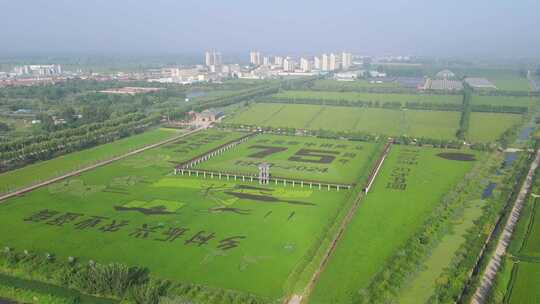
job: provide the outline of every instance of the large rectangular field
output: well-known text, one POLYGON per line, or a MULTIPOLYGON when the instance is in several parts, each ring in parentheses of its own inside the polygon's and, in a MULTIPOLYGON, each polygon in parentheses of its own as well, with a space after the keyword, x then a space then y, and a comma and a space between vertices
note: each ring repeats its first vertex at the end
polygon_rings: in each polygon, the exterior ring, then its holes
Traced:
POLYGON ((530 225, 530 229, 527 234, 527 238, 524 243, 524 245, 520 252, 520 254, 530 257, 534 257, 540 260, 540 202, 535 202, 530 219, 532 221, 530 225))
POLYGON ((226 122, 230 123, 279 128, 292 128, 317 130, 322 129, 334 131, 359 131, 372 134, 382 134, 392 136, 399 136, 403 135, 441 139, 454 139, 459 126, 460 112, 427 111, 411 110, 396 110, 376 108, 345 107, 296 104, 277 104, 257 103, 251 105, 246 109, 229 118, 226 122))
POLYGON ((497 90, 514 91, 522 91, 526 92, 531 90, 531 88, 524 72, 525 71, 511 70, 513 69, 491 68, 467 68, 463 69, 451 69, 460 77, 480 77, 485 78, 495 85, 497 88, 497 90))
POLYGON ((371 164, 376 158, 379 151, 378 144, 364 142, 341 140, 323 139, 312 137, 288 136, 264 134, 254 137, 237 147, 198 165, 195 168, 219 172, 224 172, 237 174, 258 175, 258 165, 264 162, 270 164, 271 177, 311 181, 320 181, 328 183, 354 184, 360 181, 369 171, 371 164))
POLYGON ((540 284, 540 263, 530 263, 521 261, 513 267, 518 267, 517 272, 513 273, 515 276, 511 291, 508 302, 512 304, 533 304, 540 303, 540 289, 537 288, 540 284))
POLYGON ((439 153, 452 153, 457 151, 426 148, 417 148, 402 146, 393 146, 371 191, 360 204, 359 208, 344 234, 313 292, 310 303, 351 303, 361 289, 366 288, 377 273, 381 270, 385 263, 415 232, 425 219, 439 203, 445 194, 454 187, 479 159, 481 155, 475 154, 477 161, 467 161, 453 160, 441 157, 439 153))
POLYGON ((473 106, 478 105, 508 106, 533 107, 540 104, 540 98, 536 97, 522 96, 524 97, 504 96, 499 96, 477 95, 473 95, 471 100, 473 106))
POLYGON ((335 191, 267 185, 172 175, 174 166, 221 144, 240 137, 243 133, 212 131, 206 131, 182 139, 174 143, 144 152, 0 203, 0 231, 10 231, 0 234, 0 247, 8 246, 19 251, 26 250, 39 253, 50 253, 60 260, 66 260, 68 256, 76 257, 82 262, 93 260, 102 263, 116 262, 147 267, 153 276, 177 281, 248 292, 270 299, 279 299, 289 292, 294 273, 300 273, 319 246, 322 237, 335 220, 339 210, 346 207, 352 193, 347 190, 335 191))
POLYGON ((517 114, 495 113, 472 112, 470 115, 469 128, 466 136, 469 141, 476 142, 491 142, 496 140, 508 129, 522 121, 522 116, 517 114))
POLYGON ((404 105, 408 102, 427 103, 452 104, 462 104, 463 96, 459 94, 453 95, 417 94, 378 93, 348 92, 318 91, 283 91, 272 96, 278 99, 305 99, 322 100, 330 102, 347 101, 377 102, 379 103, 398 102, 404 105))
POLYGON ((348 90, 362 89, 373 88, 378 88, 393 89, 400 88, 400 84, 395 81, 384 81, 381 83, 372 82, 363 79, 359 80, 351 81, 340 81, 329 79, 320 79, 313 82, 313 89, 324 91, 326 90, 330 91, 341 90, 347 91, 348 90))
POLYGON ((100 161, 108 159, 151 144, 157 143, 182 134, 185 131, 174 129, 159 128, 135 135, 109 143, 61 156, 53 159, 32 164, 20 169, 10 171, 0 174, 0 193, 5 192, 9 189, 11 190, 49 179, 94 163, 100 161))

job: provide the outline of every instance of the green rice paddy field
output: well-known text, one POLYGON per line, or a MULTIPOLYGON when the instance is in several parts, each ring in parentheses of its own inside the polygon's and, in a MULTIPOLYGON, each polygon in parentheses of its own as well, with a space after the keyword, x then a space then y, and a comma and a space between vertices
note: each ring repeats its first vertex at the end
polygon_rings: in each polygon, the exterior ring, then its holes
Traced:
MULTIPOLYGON (((540 240, 540 200, 533 195, 524 201, 525 202, 518 222, 513 234, 504 266, 498 275, 498 279, 501 283, 496 286, 495 295, 505 299, 505 303, 516 304, 531 304, 540 302, 540 291, 537 287, 540 283, 540 240)), ((534 194, 538 193, 540 179, 537 176, 531 192, 534 194)))
POLYGON ((349 92, 316 91, 315 91, 283 91, 272 96, 278 99, 308 99, 323 100, 331 102, 344 100, 347 101, 358 101, 386 103, 389 102, 399 102, 403 104, 407 102, 432 103, 451 104, 460 104, 463 102, 463 98, 462 94, 450 95, 414 94, 399 94, 389 93, 385 94, 375 93, 349 92))
POLYGON ((319 90, 349 90, 371 88, 400 88, 399 83, 395 82, 371 83, 366 80, 357 80, 349 82, 338 81, 329 79, 320 79, 315 81, 314 81, 312 89, 319 90))
POLYGON ((536 106, 540 104, 540 98, 536 97, 532 97, 524 96, 526 97, 503 96, 496 96, 476 95, 472 95, 472 105, 484 105, 507 106, 511 106, 532 107, 536 106))
POLYGON ((15 170, 0 174, 0 193, 5 192, 9 189, 15 189, 54 177, 94 163, 103 160, 111 158, 147 145, 153 144, 182 134, 183 130, 158 128, 143 133, 118 140, 114 142, 101 145, 88 149, 61 156, 53 159, 32 164, 20 169, 15 170))
POLYGON ((168 279, 248 292, 272 299, 279 299, 289 292, 293 272, 301 272, 330 225, 334 222, 339 210, 345 207, 351 196, 351 191, 332 191, 295 187, 288 187, 181 176, 174 176, 172 172, 175 165, 231 139, 240 137, 242 133, 207 131, 190 136, 171 144, 159 147, 8 200, 0 204, 0 231, 10 231, 0 234, 0 247, 9 246, 18 251, 26 250, 51 253, 61 260, 73 255, 83 261, 94 260, 102 263, 117 262, 148 267, 152 275, 168 279))
POLYGON ((239 174, 255 175, 259 172, 257 166, 264 162, 271 164, 271 176, 290 179, 320 181, 331 183, 353 184, 362 179, 369 171, 373 162, 378 155, 380 144, 342 140, 322 139, 311 137, 287 136, 263 134, 255 137, 235 148, 196 166, 199 169, 239 174))
MULTIPOLYGON (((477 161, 448 160, 437 155, 442 152, 450 152, 436 149, 394 146, 370 192, 362 202, 356 214, 338 245, 334 254, 327 265, 310 299, 310 303, 351 303, 359 291, 367 287, 375 275, 381 270, 385 263, 414 233, 443 197, 447 193, 453 188, 472 167, 477 161)), ((475 154, 478 162, 481 158, 481 154, 475 154)))
POLYGON ((472 112, 470 115, 469 128, 466 136, 469 141, 474 142, 491 142, 496 140, 508 129, 515 125, 521 123, 523 119, 521 115, 516 114, 494 113, 472 112))
POLYGON ((485 78, 494 83, 498 90, 515 91, 530 91, 531 88, 527 79, 524 75, 520 75, 520 71, 516 70, 493 68, 475 68, 471 69, 451 69, 460 77, 466 76, 471 77, 481 77, 485 78))
POLYGON ((321 129, 336 131, 358 131, 375 134, 382 134, 392 136, 406 135, 420 137, 426 137, 440 139, 454 139, 459 126, 460 112, 427 111, 409 110, 395 110, 376 108, 344 107, 295 104, 256 103, 251 105, 246 109, 225 121, 230 123, 271 127, 278 128, 292 128, 316 130, 321 129))
POLYGON ((540 303, 540 290, 537 288, 540 284, 540 263, 531 263, 522 261, 514 267, 518 267, 517 272, 514 273, 515 279, 508 302, 512 304, 533 304, 540 303))

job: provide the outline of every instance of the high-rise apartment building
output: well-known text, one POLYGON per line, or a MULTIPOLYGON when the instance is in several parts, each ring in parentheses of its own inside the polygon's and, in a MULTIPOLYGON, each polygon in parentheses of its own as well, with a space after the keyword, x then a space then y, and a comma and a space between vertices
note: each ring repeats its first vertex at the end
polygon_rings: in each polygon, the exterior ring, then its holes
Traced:
POLYGON ((210 50, 212 51, 206 51, 205 54, 205 65, 209 67, 212 66, 220 66, 222 63, 221 53, 214 50, 210 50))
POLYGON ((304 72, 310 72, 311 70, 311 65, 309 60, 305 58, 302 57, 300 60, 300 69, 304 72))
POLYGON ((329 58, 327 54, 323 54, 322 56, 322 60, 320 61, 322 61, 321 68, 323 71, 329 71, 329 58))
POLYGON ((294 72, 295 68, 295 62, 289 57, 288 57, 283 60, 283 70, 287 72, 294 72))
POLYGON ((314 69, 320 70, 321 68, 321 61, 319 57, 317 56, 315 56, 313 62, 314 69))
POLYGON ((352 54, 347 52, 343 52, 342 55, 342 67, 344 70, 349 69, 352 65, 352 54))
POLYGON ((332 71, 338 70, 340 68, 339 64, 340 65, 338 56, 333 53, 330 54, 329 66, 329 70, 332 71))
POLYGON ((250 64, 258 66, 259 65, 261 65, 261 53, 257 51, 251 51, 250 54, 250 64))

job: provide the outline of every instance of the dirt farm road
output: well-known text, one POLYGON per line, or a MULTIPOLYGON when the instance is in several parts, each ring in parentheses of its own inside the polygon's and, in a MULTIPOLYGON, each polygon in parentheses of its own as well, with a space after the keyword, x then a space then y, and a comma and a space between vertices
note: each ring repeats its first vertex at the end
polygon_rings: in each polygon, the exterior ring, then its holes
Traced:
POLYGON ((502 261, 505 254, 521 212, 525 198, 530 189, 533 182, 533 175, 540 162, 540 149, 536 154, 535 158, 531 165, 526 178, 515 201, 509 217, 505 225, 503 232, 499 238, 495 252, 491 257, 481 280, 480 285, 476 290, 470 304, 483 304, 486 300, 502 261))
POLYGON ((154 144, 148 145, 138 149, 132 151, 88 166, 65 174, 57 177, 52 178, 42 182, 26 187, 20 189, 15 191, 0 195, 0 203, 10 198, 21 195, 28 192, 36 189, 56 182, 94 169, 111 163, 131 156, 140 153, 149 149, 155 148, 175 141, 181 138, 192 134, 200 131, 206 128, 207 126, 201 127, 174 137, 154 144))

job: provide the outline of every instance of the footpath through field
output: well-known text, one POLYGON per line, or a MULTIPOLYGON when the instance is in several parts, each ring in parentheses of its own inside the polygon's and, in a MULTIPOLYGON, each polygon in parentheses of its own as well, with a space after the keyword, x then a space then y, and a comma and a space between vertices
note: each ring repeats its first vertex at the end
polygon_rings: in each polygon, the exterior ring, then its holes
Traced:
POLYGON ((535 158, 530 167, 526 178, 515 201, 509 217, 506 223, 503 231, 498 241, 496 249, 490 259, 486 269, 482 277, 480 285, 476 290, 474 295, 471 300, 471 304, 484 304, 492 286, 496 275, 511 239, 515 227, 519 218, 524 202, 533 182, 533 175, 540 162, 540 151, 537 151, 535 158))
POLYGON ((56 182, 94 169, 111 163, 131 156, 142 152, 151 149, 173 142, 179 139, 192 134, 200 131, 207 128, 207 126, 204 126, 182 134, 157 143, 149 145, 121 155, 91 165, 71 172, 65 174, 54 178, 49 179, 34 185, 26 187, 20 189, 0 196, 0 203, 12 197, 18 196, 41 187, 49 185, 56 182))

